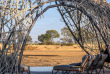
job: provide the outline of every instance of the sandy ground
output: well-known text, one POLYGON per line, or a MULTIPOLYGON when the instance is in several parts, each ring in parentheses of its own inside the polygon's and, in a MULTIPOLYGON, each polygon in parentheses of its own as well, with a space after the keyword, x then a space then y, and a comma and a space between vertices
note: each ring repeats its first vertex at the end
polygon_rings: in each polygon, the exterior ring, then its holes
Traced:
POLYGON ((26 47, 23 56, 24 54, 23 58, 22 63, 23 64, 31 66, 49 66, 60 65, 64 64, 63 65, 74 63, 81 62, 82 57, 87 53, 83 52, 81 48, 77 45, 70 46, 66 46, 50 45, 27 45, 26 47))

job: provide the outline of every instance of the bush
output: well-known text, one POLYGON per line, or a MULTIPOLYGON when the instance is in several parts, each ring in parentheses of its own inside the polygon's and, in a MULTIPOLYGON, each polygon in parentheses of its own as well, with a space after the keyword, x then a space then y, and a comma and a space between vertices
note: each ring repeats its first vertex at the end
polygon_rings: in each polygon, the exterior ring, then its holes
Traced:
POLYGON ((52 42, 46 42, 46 45, 54 45, 56 43, 52 42))
POLYGON ((39 45, 55 45, 55 43, 53 42, 42 42, 44 43, 39 43, 39 45))
POLYGON ((55 43, 55 45, 61 45, 61 43, 55 43))
POLYGON ((75 44, 71 43, 67 43, 66 46, 73 46, 75 44))
POLYGON ((62 43, 61 46, 73 46, 75 44, 73 43, 62 43))

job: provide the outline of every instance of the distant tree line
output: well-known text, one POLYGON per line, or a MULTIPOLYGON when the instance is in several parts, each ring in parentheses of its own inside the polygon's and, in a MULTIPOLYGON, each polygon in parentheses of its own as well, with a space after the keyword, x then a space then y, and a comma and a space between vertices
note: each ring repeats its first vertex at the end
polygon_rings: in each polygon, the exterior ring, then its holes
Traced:
MULTIPOLYGON (((38 36, 38 41, 35 41, 35 44, 40 44, 44 45, 42 44, 51 45, 65 45, 70 46, 68 45, 73 45, 74 41, 74 40, 68 28, 66 27, 65 27, 61 29, 61 32, 62 38, 60 38, 60 41, 55 42, 54 40, 55 38, 59 38, 60 37, 60 33, 59 35, 58 31, 54 30, 47 30, 45 34, 42 34, 38 36), (40 43, 37 42, 40 41, 40 43)), ((30 35, 27 40, 27 43, 31 43, 32 41, 32 39, 30 35)))
POLYGON ((55 37, 56 38, 59 38, 60 37, 60 33, 59 35, 58 31, 54 30, 47 30, 45 34, 42 34, 38 36, 38 40, 42 43, 39 44, 55 45, 67 45, 68 46, 73 45, 74 41, 74 40, 68 28, 66 27, 65 27, 61 29, 61 33, 62 37, 61 36, 60 41, 54 42, 55 37))
MULTIPOLYGON (((55 44, 60 45, 67 45, 67 46, 72 45, 77 42, 73 39, 73 37, 71 33, 67 27, 65 27, 61 29, 61 35, 62 35, 60 39, 60 41, 55 42, 54 40, 55 38, 59 38, 60 37, 60 33, 59 35, 58 31, 54 30, 47 30, 45 34, 42 34, 38 36, 38 41, 40 41, 40 43, 36 42, 34 42, 40 44, 53 45, 55 44)), ((83 39, 84 41, 88 41, 88 43, 93 35, 94 37, 93 33, 91 37, 91 33, 93 32, 85 29, 81 29, 81 33, 84 38, 83 39), (87 34, 84 34, 85 33, 87 34), (86 35, 86 36, 85 37, 85 35, 86 35)), ((78 34, 78 31, 77 30, 74 32, 77 38, 80 38, 78 34)), ((27 42, 32 42, 32 39, 30 35, 27 40, 29 41, 27 42)))

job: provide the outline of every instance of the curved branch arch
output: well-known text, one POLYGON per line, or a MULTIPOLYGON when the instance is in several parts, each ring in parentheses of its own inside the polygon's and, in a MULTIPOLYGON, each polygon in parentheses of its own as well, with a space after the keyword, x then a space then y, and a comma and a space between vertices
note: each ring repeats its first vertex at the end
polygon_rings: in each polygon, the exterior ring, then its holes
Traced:
MULTIPOLYGON (((110 42, 110 20, 110 12, 109 14, 110 9, 110 5, 104 0, 103 1, 102 3, 95 0, 37 0, 33 1, 27 0, 6 0, 2 0, 0 3, 0 19, 1 23, 0 30, 0 43, 1 41, 3 48, 2 46, 1 52, 2 50, 1 60, 0 64, 4 64, 2 65, 0 65, 0 73, 4 73, 8 71, 11 73, 12 73, 12 69, 11 72, 10 69, 14 67, 15 71, 15 73, 18 73, 19 71, 17 67, 19 67, 21 63, 23 52, 26 42, 28 36, 33 26, 39 17, 50 8, 57 7, 61 15, 63 20, 71 32, 74 38, 79 44, 82 48, 87 54, 89 54, 94 50, 90 51, 90 52, 85 49, 85 44, 84 46, 85 41, 84 40, 85 35, 86 34, 82 33, 83 28, 87 30, 86 28, 90 29, 89 32, 90 31, 94 31, 87 35, 94 35, 94 37, 91 37, 97 39, 98 47, 99 50, 102 51, 101 47, 101 43, 102 45, 104 44, 106 48, 104 48, 105 51, 107 47, 107 51, 109 52, 110 42), (11 63, 9 67, 6 63, 10 61, 7 61, 7 55, 9 51, 10 53, 8 54, 10 54, 13 60, 13 67, 11 63), (74 19, 77 13, 77 18, 75 19, 79 20, 79 18, 78 14, 81 13, 85 16, 82 19, 81 17, 79 22, 74 19), (81 20, 84 21, 84 19, 89 21, 89 23, 86 22, 86 24, 85 26, 79 25, 85 23, 81 23, 81 20), (76 32, 77 30, 80 37, 75 36, 76 32), (11 47, 12 48, 14 49, 12 53, 11 51, 11 47), (87 24, 89 24, 90 23, 91 25, 87 27, 87 24), (13 59, 13 55, 15 56, 14 59, 13 59), (20 57, 17 56, 20 55, 20 57), (71 15, 74 14, 73 16, 71 15), (72 29, 75 28, 74 30, 72 29), (9 27, 11 28, 8 28, 9 27), (20 62, 17 62, 18 61, 20 62)), ((93 41, 92 38, 91 41, 93 41)), ((88 47, 90 47, 89 45, 88 47)))

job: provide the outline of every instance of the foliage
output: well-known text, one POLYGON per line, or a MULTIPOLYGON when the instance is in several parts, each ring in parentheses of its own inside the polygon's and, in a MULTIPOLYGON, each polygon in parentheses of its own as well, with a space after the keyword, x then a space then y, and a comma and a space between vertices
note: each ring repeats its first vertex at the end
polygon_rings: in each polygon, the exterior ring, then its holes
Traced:
POLYGON ((46 34, 51 36, 51 41, 53 41, 53 38, 57 38, 60 37, 59 33, 55 30, 49 30, 45 32, 47 33, 46 34))
MULTIPOLYGON (((94 39, 96 35, 95 35, 94 31, 91 31, 88 27, 89 25, 87 27, 87 28, 81 28, 79 32, 77 29, 74 33, 74 34, 79 41, 84 41, 82 42, 86 41, 88 44, 94 36, 94 39)), ((63 41, 62 43, 73 43, 73 39, 72 35, 67 27, 63 27, 65 28, 61 29, 61 33, 63 36, 63 38, 59 39, 63 41)), ((74 42, 76 43, 75 39, 74 42)))
POLYGON ((73 43, 62 43, 61 46, 73 46, 75 44, 73 43))
POLYGON ((41 44, 49 44, 47 45, 52 44, 54 43, 53 40, 54 38, 58 38, 60 36, 58 32, 55 30, 49 30, 45 32, 47 33, 45 34, 41 34, 43 35, 38 36, 38 40, 41 42, 43 43, 41 44))
POLYGON ((79 33, 79 31, 77 30, 74 33, 77 39, 78 39, 79 41, 82 41, 84 43, 84 42, 90 43, 92 41, 92 39, 96 38, 96 35, 94 31, 92 28, 90 28, 90 25, 87 25, 86 28, 83 28, 83 27, 80 29, 80 33, 79 33), (80 35, 79 34, 80 34, 80 35))
POLYGON ((48 42, 46 41, 50 41, 51 37, 49 34, 43 34, 39 36, 38 35, 38 40, 43 43, 48 42))
POLYGON ((63 38, 59 39, 63 41, 63 43, 73 43, 72 35, 68 28, 67 27, 63 27, 65 28, 61 29, 61 33, 63 36, 63 38))

